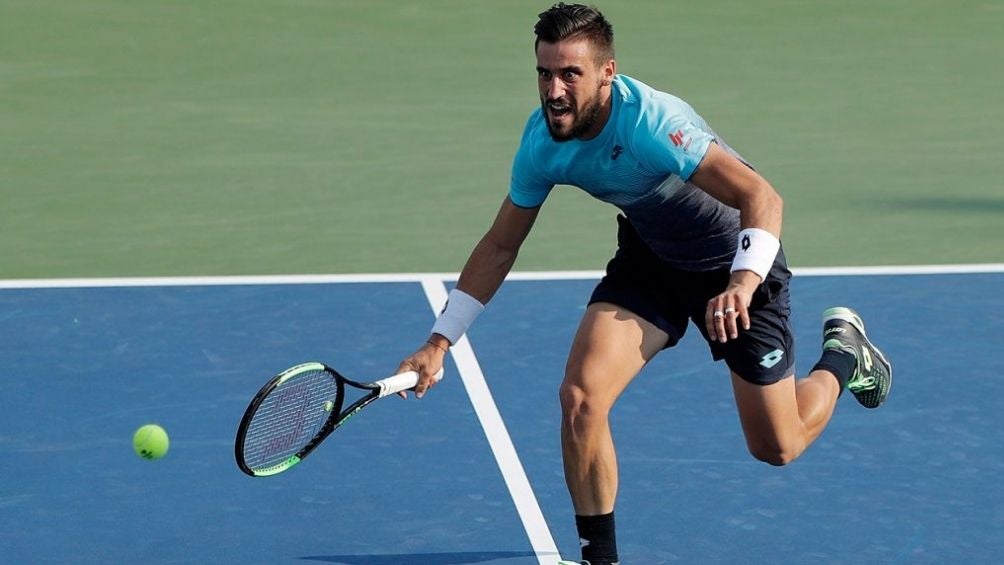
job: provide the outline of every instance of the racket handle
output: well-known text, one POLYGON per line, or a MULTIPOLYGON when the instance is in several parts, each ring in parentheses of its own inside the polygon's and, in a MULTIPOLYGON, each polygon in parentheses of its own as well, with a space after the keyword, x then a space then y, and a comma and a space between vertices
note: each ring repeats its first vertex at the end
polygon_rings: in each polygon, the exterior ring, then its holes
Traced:
MULTIPOLYGON (((386 378, 379 381, 375 384, 379 385, 380 389, 378 396, 380 398, 406 390, 412 389, 417 385, 419 378, 419 374, 414 371, 409 371, 386 378)), ((441 380, 444 372, 442 368, 434 375, 434 381, 437 382, 441 380)))

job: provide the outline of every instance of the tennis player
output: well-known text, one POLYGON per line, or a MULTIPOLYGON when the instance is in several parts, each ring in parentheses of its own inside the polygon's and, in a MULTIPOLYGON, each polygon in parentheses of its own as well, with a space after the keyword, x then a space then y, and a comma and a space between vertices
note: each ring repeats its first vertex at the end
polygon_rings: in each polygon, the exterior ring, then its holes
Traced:
POLYGON ((618 248, 592 295, 573 342, 560 392, 563 464, 581 544, 581 558, 592 565, 617 564, 614 510, 619 474, 607 416, 619 395, 654 355, 677 344, 692 321, 709 343, 711 355, 728 366, 741 425, 752 456, 778 467, 792 462, 817 438, 829 421, 842 390, 847 389, 866 407, 875 408, 885 400, 891 384, 891 366, 866 336, 862 319, 849 308, 837 307, 824 311, 822 356, 808 376, 796 380, 793 374, 794 349, 789 320, 789 272, 781 245, 782 197, 684 101, 617 72, 611 24, 592 6, 558 4, 538 15, 535 46, 540 107, 531 113, 513 162, 510 188, 492 225, 473 250, 427 342, 401 364, 400 370, 419 370, 418 397, 428 391, 450 345, 457 342, 501 285, 549 192, 557 184, 572 185, 618 208, 618 248))

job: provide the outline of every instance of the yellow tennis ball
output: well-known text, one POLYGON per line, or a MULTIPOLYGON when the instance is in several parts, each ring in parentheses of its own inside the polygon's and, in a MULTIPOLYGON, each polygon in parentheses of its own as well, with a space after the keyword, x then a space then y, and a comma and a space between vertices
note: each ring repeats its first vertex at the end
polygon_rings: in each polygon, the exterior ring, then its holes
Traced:
POLYGON ((133 437, 133 447, 136 454, 145 459, 152 460, 160 459, 166 455, 169 447, 169 439, 167 433, 161 426, 154 424, 148 424, 137 429, 133 437))

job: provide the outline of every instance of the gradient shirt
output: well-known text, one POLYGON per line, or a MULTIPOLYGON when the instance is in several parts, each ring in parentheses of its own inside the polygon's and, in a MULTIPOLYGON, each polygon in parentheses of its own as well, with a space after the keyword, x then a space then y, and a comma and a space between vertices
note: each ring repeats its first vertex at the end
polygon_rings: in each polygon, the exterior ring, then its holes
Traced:
POLYGON ((557 185, 576 186, 600 200, 614 205, 622 211, 643 241, 663 260, 676 268, 702 271, 728 266, 734 255, 739 223, 738 211, 723 204, 689 182, 712 142, 741 158, 720 139, 700 115, 683 100, 624 75, 616 75, 612 83, 610 115, 601 132, 594 139, 557 142, 550 136, 543 111, 540 107, 530 115, 513 163, 509 197, 516 206, 532 209, 543 204, 551 190, 557 185))

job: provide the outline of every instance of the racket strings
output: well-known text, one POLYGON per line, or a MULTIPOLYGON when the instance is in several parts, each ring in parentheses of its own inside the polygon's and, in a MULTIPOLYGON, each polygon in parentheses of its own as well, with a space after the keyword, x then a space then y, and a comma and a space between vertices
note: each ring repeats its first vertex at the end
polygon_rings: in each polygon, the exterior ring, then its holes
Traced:
POLYGON ((323 370, 315 370, 300 374, 281 384, 265 397, 252 418, 245 437, 244 456, 246 464, 253 469, 262 469, 279 463, 296 454, 316 436, 329 417, 329 412, 325 407, 325 402, 335 400, 337 393, 337 384, 330 374, 323 370))

